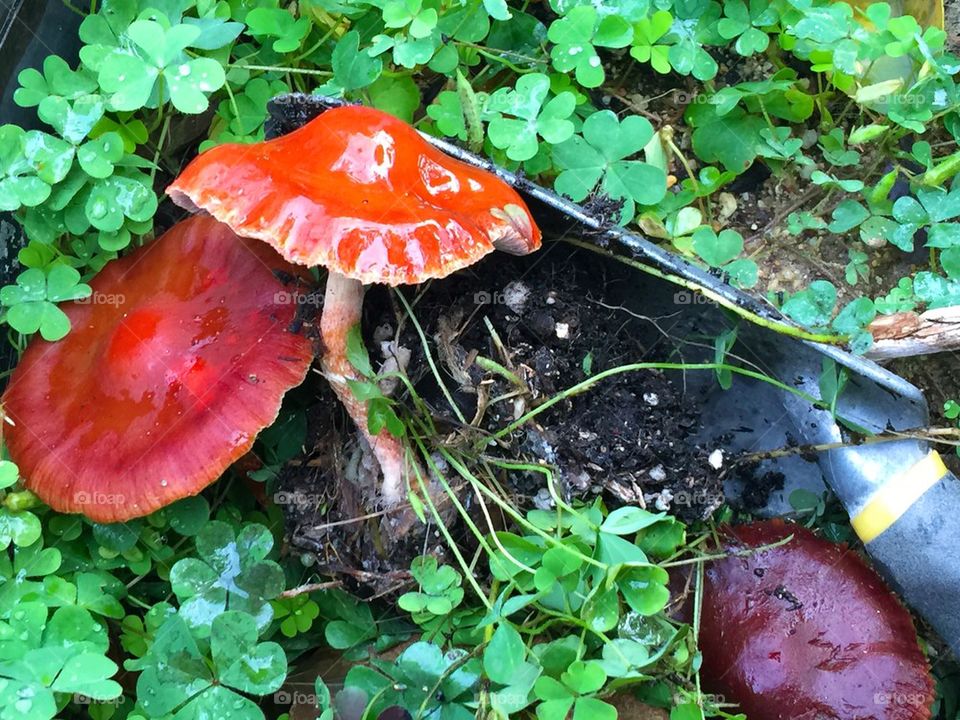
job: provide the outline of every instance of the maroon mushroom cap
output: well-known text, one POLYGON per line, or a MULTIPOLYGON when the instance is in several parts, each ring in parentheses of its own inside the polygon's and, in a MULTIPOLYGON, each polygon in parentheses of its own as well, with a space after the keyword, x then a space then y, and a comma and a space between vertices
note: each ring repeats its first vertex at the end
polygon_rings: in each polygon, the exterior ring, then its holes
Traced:
POLYGON ((925 657, 918 644, 912 618, 876 573, 864 563, 854 549, 820 539, 804 527, 773 520, 729 529, 724 543, 727 551, 761 547, 795 536, 785 544, 746 555, 732 556, 710 564, 706 570, 699 644, 703 655, 702 674, 710 689, 724 695, 726 701, 738 703, 748 717, 766 720, 927 720, 933 698, 933 684, 925 657))

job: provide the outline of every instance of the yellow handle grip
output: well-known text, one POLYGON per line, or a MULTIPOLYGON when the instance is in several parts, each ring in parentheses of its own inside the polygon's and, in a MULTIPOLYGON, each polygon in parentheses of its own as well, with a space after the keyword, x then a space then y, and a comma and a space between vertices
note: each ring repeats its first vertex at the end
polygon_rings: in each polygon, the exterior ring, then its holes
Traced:
POLYGON ((853 528, 864 543, 869 543, 888 529, 928 490, 947 474, 948 470, 937 452, 931 451, 928 455, 884 484, 851 520, 853 528))

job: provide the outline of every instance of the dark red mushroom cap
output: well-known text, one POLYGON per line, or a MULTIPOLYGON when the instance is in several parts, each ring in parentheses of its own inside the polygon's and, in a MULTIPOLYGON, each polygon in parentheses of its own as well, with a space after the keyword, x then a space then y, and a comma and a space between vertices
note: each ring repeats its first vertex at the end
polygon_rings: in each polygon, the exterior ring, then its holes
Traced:
POLYGON ((706 570, 699 644, 703 655, 702 676, 714 691, 739 704, 748 717, 766 720, 927 720, 933 698, 933 685, 925 656, 920 649, 911 616, 873 570, 850 548, 820 539, 804 527, 777 521, 755 523, 728 530, 726 549, 739 550, 773 544, 793 534, 795 538, 783 545, 745 556, 732 556, 709 565, 706 570))
POLYGON ((474 263, 496 248, 521 255, 540 247, 540 233, 521 197, 498 177, 447 156, 426 142, 412 127, 390 115, 370 108, 351 106, 329 110, 296 131, 274 140, 250 145, 220 145, 197 157, 167 190, 174 201, 191 210, 203 209, 241 234, 268 242, 290 261, 310 266, 319 265, 364 283, 413 284, 444 276, 474 263))
POLYGON ((209 217, 195 217, 180 223, 152 243, 108 264, 91 282, 91 299, 62 306, 71 321, 72 332, 56 344, 35 337, 24 353, 2 398, 4 411, 13 424, 5 427, 5 440, 11 456, 18 464, 28 487, 57 511, 84 514, 99 522, 112 522, 143 516, 178 499, 198 493, 250 448, 258 432, 276 419, 284 392, 302 381, 312 360, 311 342, 289 329, 298 309, 293 296, 277 275, 294 269, 263 243, 238 238, 228 227, 209 217))

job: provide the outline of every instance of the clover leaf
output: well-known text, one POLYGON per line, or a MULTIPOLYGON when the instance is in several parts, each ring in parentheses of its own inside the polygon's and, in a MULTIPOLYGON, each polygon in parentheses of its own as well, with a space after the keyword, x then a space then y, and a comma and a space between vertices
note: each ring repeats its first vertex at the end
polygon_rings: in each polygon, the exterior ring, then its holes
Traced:
POLYGON ((697 80, 705 81, 713 79, 718 71, 718 64, 703 45, 711 40, 712 29, 716 27, 721 13, 719 4, 712 2, 675 3, 674 10, 675 18, 670 30, 664 37, 664 43, 670 45, 668 55, 671 67, 681 75, 693 75, 697 80))
POLYGON ((48 576, 57 571, 62 561, 62 555, 58 549, 52 547, 44 548, 42 541, 35 541, 27 545, 17 546, 14 550, 12 563, 8 552, 0 552, 0 619, 8 620, 12 612, 24 602, 39 601, 48 605, 58 605, 62 603, 60 594, 48 592, 44 583, 29 579, 48 576))
POLYGON ((597 660, 577 660, 572 663, 567 670, 562 673, 559 680, 546 675, 539 677, 534 686, 534 693, 541 701, 537 708, 537 720, 563 720, 571 715, 576 720, 615 720, 617 716, 617 709, 592 695, 602 688, 607 678, 603 665, 597 660))
POLYGON ((721 113, 715 105, 703 103, 689 105, 686 116, 687 121, 694 129, 691 137, 693 148, 698 157, 707 162, 719 162, 728 171, 740 174, 752 164, 758 154, 762 140, 760 132, 767 127, 763 118, 746 112, 737 106, 727 113, 721 113))
POLYGON ((434 102, 426 107, 427 116, 435 122, 437 130, 443 135, 449 137, 456 137, 464 141, 468 138, 461 100, 458 93, 451 91, 442 91, 437 97, 434 102))
POLYGON ((375 717, 387 707, 422 708, 421 717, 441 717, 450 720, 471 720, 476 713, 466 706, 473 700, 475 689, 480 681, 479 662, 475 659, 468 659, 467 651, 457 648, 445 653, 440 647, 432 643, 421 641, 408 646, 391 665, 381 664, 378 672, 362 665, 354 666, 347 675, 345 685, 352 690, 357 688, 365 697, 365 703, 375 699, 369 709, 370 716, 375 717))
POLYGON ((114 49, 121 45, 124 31, 136 17, 138 6, 137 0, 103 0, 99 12, 89 14, 80 25, 79 34, 84 44, 80 51, 80 57, 84 65, 96 72, 104 58, 114 49))
POLYGON ((40 204, 47 200, 51 192, 50 183, 39 177, 36 162, 50 161, 50 167, 45 167, 45 176, 51 179, 59 175, 61 168, 55 161, 57 154, 53 150, 52 144, 46 143, 45 137, 56 139, 38 131, 25 132, 21 127, 13 125, 2 125, 0 129, 0 211, 13 211, 23 206, 32 207, 40 204), (27 155, 28 143, 34 162, 27 155))
POLYGON ((660 201, 666 194, 666 176, 661 169, 641 161, 626 159, 640 152, 653 136, 653 128, 647 120, 638 116, 628 116, 621 123, 612 111, 606 110, 592 114, 583 122, 582 135, 576 135, 554 147, 554 161, 561 172, 555 183, 555 189, 577 201, 582 200, 596 188, 612 199, 625 201, 620 221, 625 222, 633 217, 635 203, 651 205, 660 201))
POLYGON ((117 672, 117 666, 105 656, 108 645, 107 631, 85 610, 74 606, 61 607, 48 616, 48 607, 41 602, 24 602, 11 613, 9 621, 0 622, 0 719, 48 720, 56 715, 58 710, 57 694, 80 694, 98 700, 111 700, 120 696, 122 687, 110 678, 117 672))
POLYGON ((201 29, 193 25, 180 24, 167 28, 152 20, 136 20, 124 31, 131 45, 112 50, 99 65, 99 82, 102 89, 109 94, 112 110, 130 111, 145 107, 154 107, 169 99, 178 111, 195 114, 205 111, 208 106, 208 95, 222 87, 226 79, 222 64, 210 58, 190 58, 184 51, 201 36, 201 29))
MULTIPOLYGON (((91 226, 108 234, 123 230, 126 219, 138 223, 150 221, 157 209, 157 198, 150 184, 150 177, 134 171, 122 174, 114 174, 104 179, 98 180, 87 188, 73 207, 80 216, 72 219, 68 217, 68 228, 76 234, 84 232, 91 226)), ((125 247, 129 240, 129 232, 119 243, 107 245, 101 244, 105 250, 117 250, 125 247)))
POLYGON ((407 33, 412 37, 418 39, 428 37, 437 25, 439 17, 437 10, 430 1, 426 3, 422 0, 390 0, 383 6, 383 20, 386 27, 392 29, 407 29, 407 33))
POLYGON ((257 7, 247 13, 245 20, 248 32, 255 38, 274 38, 271 47, 276 53, 286 53, 294 51, 299 48, 303 40, 310 31, 311 25, 309 18, 304 17, 296 18, 286 9, 257 7))
POLYGON ((812 282, 808 288, 793 295, 784 303, 781 309, 783 313, 800 324, 810 327, 817 328, 826 327, 830 324, 837 298, 837 291, 833 284, 828 281, 817 280, 812 282))
POLYGON ((605 74, 601 60, 594 47, 619 48, 629 45, 633 37, 633 28, 625 19, 617 15, 608 15, 601 17, 597 9, 589 4, 572 8, 565 16, 553 22, 548 31, 548 39, 555 45, 551 50, 551 59, 554 68, 563 73, 574 72, 577 82, 586 88, 598 87, 604 82, 605 74))
POLYGON ((743 0, 725 0, 724 5, 724 17, 717 23, 717 31, 726 41, 736 38, 735 49, 741 56, 748 56, 765 51, 769 44, 769 35, 759 28, 772 26, 777 23, 778 15, 777 10, 762 0, 750 0, 749 5, 743 0))
POLYGON ((258 643, 258 627, 255 619, 244 612, 228 611, 213 618, 210 628, 209 651, 203 651, 186 620, 179 614, 169 615, 164 621, 143 658, 126 660, 126 669, 141 671, 136 685, 139 705, 149 718, 162 718, 177 710, 177 717, 220 717, 226 712, 233 720, 262 720, 264 714, 255 703, 237 692, 263 696, 276 691, 282 684, 287 672, 286 656, 278 644, 271 642, 258 643))
POLYGON ((518 161, 524 161, 534 157, 539 149, 538 136, 553 146, 566 141, 574 134, 575 126, 569 118, 575 110, 576 99, 573 93, 565 91, 546 101, 550 88, 550 79, 542 73, 532 73, 523 76, 517 81, 515 89, 502 88, 491 94, 487 104, 487 111, 495 114, 488 126, 488 136, 495 147, 506 150, 507 158, 518 161))
POLYGON ((63 97, 53 96, 46 98, 39 103, 38 114, 43 121, 50 125, 66 140, 75 145, 84 140, 104 115, 105 103, 102 97, 98 95, 84 95, 71 100, 63 97))
POLYGON ((49 55, 43 60, 43 73, 33 68, 24 69, 18 76, 19 87, 14 94, 14 101, 22 107, 35 107, 47 98, 75 99, 93 92, 97 87, 96 77, 82 67, 74 72, 65 60, 55 55, 49 55))
POLYGON ((0 460, 0 490, 8 488, 14 485, 19 480, 19 467, 14 463, 7 460, 0 460))
POLYGON ((269 624, 273 616, 270 600, 278 596, 284 587, 284 572, 275 562, 265 559, 273 545, 273 537, 264 526, 257 524, 245 525, 237 535, 231 526, 221 521, 210 521, 195 538, 197 557, 188 557, 177 562, 170 571, 170 580, 173 591, 181 602, 180 614, 184 621, 202 637, 209 635, 212 619, 229 609, 244 611, 253 616, 261 630, 269 624))
MULTIPOLYGON (((49 179, 38 169, 41 179, 58 182, 64 178, 69 170, 75 154, 81 168, 90 176, 96 178, 105 178, 112 174, 115 166, 124 156, 124 141, 117 132, 104 132, 95 139, 83 143, 104 116, 105 101, 99 95, 84 95, 72 101, 56 96, 46 98, 39 104, 38 116, 53 127, 67 142, 48 136, 40 146, 39 153, 34 152, 32 158, 35 165, 50 173, 49 179)), ((31 157, 31 146, 28 138, 26 153, 31 157)))
POLYGON ((324 86, 322 92, 343 92, 357 90, 371 85, 381 74, 383 65, 381 60, 360 51, 360 34, 355 31, 350 31, 341 37, 333 51, 331 59, 331 66, 334 74, 331 82, 324 86))
POLYGON ((438 32, 433 32, 424 38, 414 38, 403 32, 393 36, 383 34, 374 36, 368 52, 372 58, 392 49, 393 62, 406 68, 412 68, 429 62, 442 44, 442 40, 438 32))
POLYGON ((32 545, 41 535, 41 525, 37 516, 28 511, 15 511, 5 507, 0 509, 0 550, 7 548, 11 543, 20 547, 32 545))
POLYGON ((415 614, 425 612, 432 615, 447 615, 463 601, 464 592, 460 585, 462 579, 459 573, 450 566, 439 566, 436 558, 432 556, 422 556, 415 559, 411 565, 411 574, 419 585, 419 591, 406 593, 399 598, 398 604, 402 609, 415 614))
POLYGON ((283 598, 272 601, 275 619, 281 620, 280 628, 282 633, 287 637, 292 638, 301 633, 307 632, 312 626, 314 621, 319 615, 319 606, 308 595, 304 594, 288 598, 283 598))
POLYGON ((633 58, 641 62, 649 62, 656 72, 667 75, 671 69, 669 58, 669 45, 657 43, 671 28, 673 21, 672 15, 664 10, 658 10, 648 18, 644 18, 634 25, 634 36, 630 53, 633 58))
POLYGON ((16 284, 3 287, 0 291, 0 303, 8 308, 6 318, 12 328, 24 334, 30 334, 39 331, 45 340, 54 341, 61 339, 69 332, 70 323, 65 313, 57 307, 55 303, 89 297, 92 288, 80 282, 80 274, 73 268, 61 263, 55 263, 46 270, 31 268, 17 276, 16 284))
POLYGON ((739 232, 729 229, 722 230, 718 235, 711 227, 702 227, 692 234, 692 248, 697 255, 711 267, 720 269, 729 275, 732 283, 739 287, 750 288, 756 284, 758 277, 757 264, 749 258, 736 259, 743 251, 744 241, 739 232))

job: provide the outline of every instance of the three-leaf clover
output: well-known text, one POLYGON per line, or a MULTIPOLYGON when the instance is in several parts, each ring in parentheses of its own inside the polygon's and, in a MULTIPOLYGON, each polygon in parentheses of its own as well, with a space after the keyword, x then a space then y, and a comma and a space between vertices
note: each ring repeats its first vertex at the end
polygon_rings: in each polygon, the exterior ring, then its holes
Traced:
POLYGON ((468 651, 458 648, 445 653, 438 645, 421 641, 408 646, 391 665, 379 664, 380 673, 362 665, 354 666, 347 675, 345 682, 347 688, 359 690, 366 698, 366 702, 376 700, 368 711, 373 718, 388 707, 422 708, 421 717, 435 717, 450 720, 470 720, 475 717, 475 711, 466 705, 474 700, 474 692, 480 679, 478 660, 468 658, 468 651))
POLYGON ((305 594, 284 598, 272 601, 275 619, 281 621, 280 630, 287 637, 292 638, 301 633, 307 632, 312 626, 314 621, 319 615, 319 606, 305 594))
POLYGON ((681 75, 693 75, 697 80, 705 81, 713 79, 718 71, 718 64, 703 46, 719 20, 720 8, 718 3, 696 2, 678 3, 674 6, 675 18, 670 30, 663 39, 670 45, 668 55, 671 67, 681 75))
POLYGON ((743 0, 725 0, 724 5, 724 16, 717 24, 717 31, 726 41, 736 38, 735 49, 741 56, 748 56, 765 51, 769 44, 769 35, 759 28, 768 27, 775 24, 778 18, 778 13, 770 4, 761 0, 749 0, 749 5, 743 0))
POLYGON ((581 5, 573 8, 563 17, 553 22, 548 31, 548 39, 555 45, 551 50, 551 59, 554 68, 563 73, 573 71, 578 83, 587 88, 598 87, 604 82, 605 74, 601 60, 594 47, 621 48, 629 45, 633 37, 633 27, 621 16, 612 14, 601 17, 597 9, 591 5, 581 5))
POLYGON ((439 566, 436 558, 432 556, 420 556, 411 563, 411 574, 419 585, 419 591, 406 593, 400 597, 398 603, 401 608, 411 613, 427 613, 440 616, 449 614, 463 600, 464 592, 460 585, 462 576, 453 568, 447 565, 439 566))
POLYGON ((594 660, 576 660, 560 676, 559 680, 547 675, 541 676, 534 685, 534 692, 541 701, 537 708, 537 720, 563 720, 569 717, 572 709, 572 720, 616 720, 617 712, 614 707, 594 696, 603 686, 608 678, 602 664, 594 660))
POLYGON ((102 89, 109 94, 112 109, 121 111, 134 110, 144 107, 154 107, 169 99, 177 110, 186 113, 199 113, 207 110, 209 94, 221 88, 226 80, 222 64, 210 58, 190 58, 185 52, 203 33, 196 25, 180 24, 165 28, 158 22, 150 20, 136 20, 124 31, 131 44, 112 50, 99 65, 99 82, 102 89))
POLYGON ((500 623, 484 650, 482 661, 484 670, 490 681, 500 688, 491 690, 490 698, 492 707, 505 717, 518 712, 529 704, 529 698, 534 684, 542 671, 538 665, 526 659, 527 653, 526 646, 518 631, 508 623, 500 623))
POLYGON ((732 283, 743 288, 753 287, 757 283, 758 271, 756 263, 748 258, 737 259, 743 251, 744 241, 739 232, 729 229, 722 230, 719 234, 709 227, 701 227, 692 234, 692 248, 697 255, 711 267, 720 269, 729 275, 732 283))
MULTIPOLYGON (((0 619, 7 620, 22 602, 41 601, 48 605, 61 605, 62 595, 56 591, 48 592, 43 582, 33 581, 28 578, 42 578, 56 572, 63 560, 60 551, 55 548, 44 548, 42 542, 37 541, 25 546, 17 546, 14 550, 12 562, 8 552, 0 552, 0 619)), ((64 582, 61 586, 68 584, 64 582)))
POLYGON ((360 51, 360 36, 358 32, 351 30, 338 40, 331 57, 331 67, 333 71, 333 78, 320 92, 339 93, 360 89, 371 85, 381 74, 383 63, 379 58, 372 57, 365 52, 360 51))
POLYGON ((392 29, 401 29, 406 28, 406 32, 412 37, 418 39, 428 37, 437 25, 439 16, 437 10, 429 0, 425 4, 424 0, 390 0, 383 6, 383 20, 386 27, 392 29))
POLYGON ((550 79, 542 73, 533 73, 522 76, 517 82, 515 89, 502 88, 492 94, 487 103, 487 111, 496 114, 490 121, 487 131, 492 144, 498 148, 506 150, 507 158, 518 161, 524 161, 534 157, 539 149, 538 136, 553 146, 566 141, 574 134, 575 126, 569 118, 575 110, 576 99, 573 93, 565 91, 546 101, 550 88, 550 79))
POLYGON ((8 622, 0 622, 0 719, 48 720, 58 713, 57 694, 80 694, 98 700, 112 700, 121 694, 121 686, 111 679, 118 667, 105 656, 108 646, 107 632, 85 609, 70 605, 58 609, 48 616, 48 608, 42 602, 24 602, 13 611, 8 622))
POLYGON ((555 182, 555 189, 577 201, 582 200, 596 188, 612 199, 625 201, 621 219, 624 223, 633 217, 636 203, 651 205, 660 201, 666 194, 666 176, 661 169, 641 161, 628 159, 641 151, 653 136, 653 128, 647 120, 638 116, 630 116, 620 122, 612 111, 606 110, 592 114, 583 122, 582 135, 576 135, 554 147, 554 162, 561 171, 555 182))
POLYGON ((811 283, 809 287, 796 293, 786 300, 781 309, 784 314, 799 323, 808 327, 819 328, 828 326, 832 317, 837 298, 837 291, 833 284, 828 281, 816 280, 811 283))
POLYGON ((259 643, 257 622, 248 613, 228 611, 214 617, 209 630, 209 655, 203 653, 187 622, 178 614, 168 616, 158 631, 146 654, 142 658, 126 660, 126 669, 141 671, 137 684, 138 703, 150 718, 166 717, 176 710, 179 717, 220 717, 225 713, 236 720, 262 720, 264 714, 255 703, 239 693, 265 695, 276 691, 282 684, 287 672, 286 656, 282 648, 274 642, 259 643))
POLYGON ((273 38, 272 48, 275 52, 282 53, 292 52, 299 48, 303 40, 310 31, 311 25, 309 18, 304 17, 296 18, 286 9, 257 7, 246 14, 247 32, 256 38, 273 38))
POLYGON ((27 153, 29 141, 32 156, 40 161, 51 160, 45 149, 44 136, 57 139, 37 131, 27 132, 15 125, 2 125, 0 129, 0 211, 14 211, 23 206, 31 207, 39 205, 49 198, 51 191, 50 185, 62 178, 54 180, 59 174, 59 169, 48 167, 47 180, 42 179, 27 153))
POLYGON ((66 61, 55 55, 48 55, 44 61, 42 73, 34 68, 24 69, 18 76, 20 87, 14 93, 14 101, 22 107, 35 107, 48 98, 57 98, 74 99, 93 92, 97 87, 96 77, 82 67, 76 71, 72 70, 66 61))
POLYGON ((101 247, 106 250, 120 250, 129 243, 129 233, 123 235, 115 242, 106 241, 110 234, 123 230, 127 218, 135 223, 143 223, 151 220, 157 208, 157 198, 150 184, 149 176, 136 172, 117 173, 95 182, 78 195, 78 202, 72 206, 77 215, 67 215, 68 229, 77 234, 84 232, 91 226, 101 231, 101 247))
POLYGON ((656 72, 667 75, 671 69, 669 58, 669 45, 657 43, 670 29, 673 23, 673 16, 665 10, 658 10, 649 17, 642 19, 634 25, 634 35, 630 53, 633 58, 641 62, 649 62, 656 72))
POLYGON ((92 292, 89 286, 80 282, 80 275, 77 270, 61 263, 55 263, 45 271, 38 268, 31 268, 18 275, 15 285, 9 285, 0 289, 0 303, 7 308, 6 320, 12 328, 24 334, 30 334, 39 331, 45 340, 56 341, 65 336, 70 330, 70 322, 65 313, 57 307, 56 303, 88 297, 92 292))
MULTIPOLYGON (((105 109, 104 99, 97 95, 84 95, 72 101, 62 97, 54 96, 44 99, 40 104, 38 110, 39 117, 53 127, 67 143, 57 140, 62 146, 49 149, 58 153, 65 170, 69 170, 75 153, 80 166, 89 176, 96 178, 106 178, 112 174, 116 163, 120 162, 124 154, 124 141, 117 132, 106 132, 94 139, 84 142, 103 117, 105 109)), ((64 171, 57 174, 63 179, 66 175, 64 171)))
POLYGON ((243 611, 253 616, 261 630, 269 624, 273 616, 273 610, 269 601, 279 595, 285 585, 283 571, 277 563, 265 559, 273 547, 273 537, 264 526, 257 524, 245 525, 237 535, 231 526, 222 521, 210 521, 195 538, 197 557, 184 558, 174 565, 170 573, 171 586, 181 603, 180 614, 184 621, 202 637, 208 635, 213 619, 228 609, 243 611))

